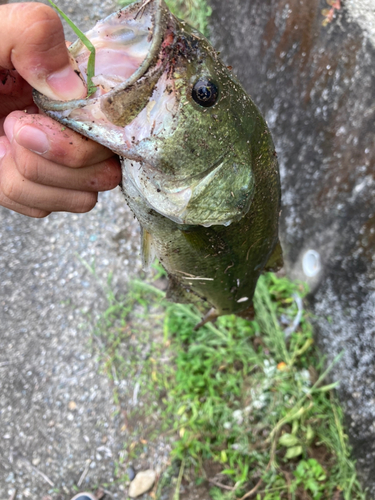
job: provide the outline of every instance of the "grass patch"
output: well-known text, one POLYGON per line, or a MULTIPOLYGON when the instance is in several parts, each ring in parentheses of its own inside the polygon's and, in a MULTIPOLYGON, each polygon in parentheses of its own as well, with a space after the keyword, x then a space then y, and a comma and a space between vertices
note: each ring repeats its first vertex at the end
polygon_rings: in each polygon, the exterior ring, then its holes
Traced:
MULTIPOLYGON (((365 495, 358 482, 343 426, 343 416, 333 392, 335 385, 325 380, 331 367, 326 368, 313 343, 311 326, 306 313, 301 311, 301 298, 307 292, 303 286, 268 273, 260 278, 254 300, 257 313, 254 322, 226 315, 194 332, 193 328, 202 315, 194 306, 163 302, 164 292, 147 283, 136 281, 126 299, 119 302, 111 295, 111 304, 103 318, 98 334, 102 340, 102 356, 105 370, 112 379, 141 380, 142 396, 152 402, 147 406, 157 413, 158 428, 147 431, 147 424, 131 438, 133 450, 127 450, 123 460, 142 452, 142 445, 137 452, 138 444, 162 435, 170 437, 177 484, 175 499, 179 498, 179 484, 193 481, 209 485, 212 500, 230 500, 250 498, 269 500, 285 499, 300 500, 333 498, 348 500, 364 499, 365 495), (148 349, 147 359, 141 354, 146 344, 148 349), (143 343, 143 347, 136 343, 131 347, 131 338, 143 343), (120 353, 125 348, 126 356, 120 353)), ((121 399, 115 386, 114 399, 121 406, 121 399)), ((138 409, 134 420, 141 422, 142 409, 138 409)))

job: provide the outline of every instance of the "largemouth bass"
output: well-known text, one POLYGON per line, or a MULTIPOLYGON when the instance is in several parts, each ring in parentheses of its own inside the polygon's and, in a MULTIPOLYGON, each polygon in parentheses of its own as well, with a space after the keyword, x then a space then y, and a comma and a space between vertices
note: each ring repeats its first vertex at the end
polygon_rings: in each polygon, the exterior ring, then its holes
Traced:
MULTIPOLYGON (((128 204, 141 225, 143 262, 146 268, 157 257, 168 273, 169 279, 168 298, 178 302, 190 302, 198 298, 204 300, 211 308, 203 322, 221 315, 233 313, 248 318, 253 316, 252 300, 258 277, 263 270, 277 270, 282 264, 282 254, 278 237, 278 220, 280 208, 280 185, 277 159, 270 132, 258 109, 203 35, 171 14, 163 0, 141 0, 99 22, 86 35, 96 48, 95 93, 86 99, 66 102, 54 101, 36 92, 34 98, 38 106, 57 121, 109 148, 120 156, 123 174, 122 189, 128 204)), ((89 50, 78 40, 68 49, 80 74, 86 81, 89 50)))

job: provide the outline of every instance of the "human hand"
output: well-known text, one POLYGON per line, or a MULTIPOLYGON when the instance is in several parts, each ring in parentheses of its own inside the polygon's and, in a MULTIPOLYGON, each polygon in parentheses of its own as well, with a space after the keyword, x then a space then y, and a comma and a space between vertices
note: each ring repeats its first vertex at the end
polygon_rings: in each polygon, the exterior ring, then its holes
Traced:
POLYGON ((32 99, 32 87, 53 99, 66 100, 82 98, 86 95, 85 87, 70 65, 61 22, 53 9, 40 3, 17 3, 0 6, 0 31, 2 38, 0 49, 0 205, 22 214, 34 217, 43 217, 54 211, 87 212, 95 206, 98 192, 114 188, 121 181, 121 172, 118 160, 111 151, 64 127, 50 118, 39 113, 32 99))

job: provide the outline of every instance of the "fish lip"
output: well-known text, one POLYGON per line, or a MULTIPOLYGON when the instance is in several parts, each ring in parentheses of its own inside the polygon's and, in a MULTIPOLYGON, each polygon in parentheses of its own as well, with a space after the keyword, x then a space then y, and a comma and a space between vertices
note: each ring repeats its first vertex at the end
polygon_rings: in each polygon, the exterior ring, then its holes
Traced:
MULTIPOLYGON (((159 57, 163 40, 164 34, 167 28, 167 22, 169 18, 169 11, 163 0, 139 0, 118 12, 123 12, 128 10, 132 10, 136 11, 135 18, 140 14, 143 8, 150 4, 154 7, 154 11, 153 34, 151 46, 145 59, 139 67, 127 80, 110 91, 106 93, 106 99, 109 99, 120 91, 124 90, 130 87, 140 80, 151 67, 156 64, 159 57)), ((70 110, 80 108, 87 106, 88 102, 93 103, 101 98, 89 98, 66 101, 54 100, 47 97, 35 89, 33 89, 33 98, 36 105, 45 111, 53 111, 57 112, 70 110)))

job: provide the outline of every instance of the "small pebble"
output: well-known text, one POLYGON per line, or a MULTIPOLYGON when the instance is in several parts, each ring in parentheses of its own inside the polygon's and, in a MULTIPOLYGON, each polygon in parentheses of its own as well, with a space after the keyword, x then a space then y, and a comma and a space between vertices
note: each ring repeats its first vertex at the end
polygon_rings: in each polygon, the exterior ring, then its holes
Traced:
POLYGON ((70 401, 68 405, 68 409, 71 411, 74 411, 77 407, 76 403, 74 401, 70 401))
POLYGON ((135 472, 133 468, 129 466, 126 470, 126 472, 128 476, 130 481, 132 481, 135 477, 135 472))

